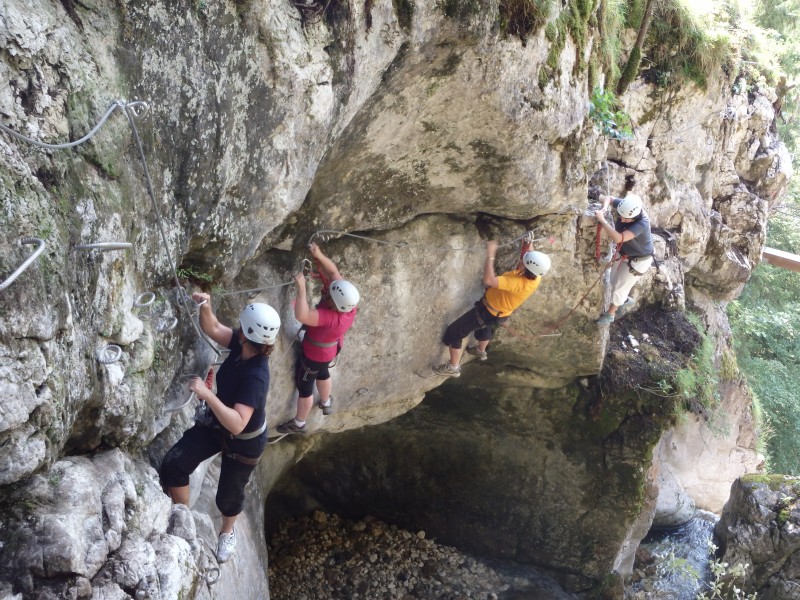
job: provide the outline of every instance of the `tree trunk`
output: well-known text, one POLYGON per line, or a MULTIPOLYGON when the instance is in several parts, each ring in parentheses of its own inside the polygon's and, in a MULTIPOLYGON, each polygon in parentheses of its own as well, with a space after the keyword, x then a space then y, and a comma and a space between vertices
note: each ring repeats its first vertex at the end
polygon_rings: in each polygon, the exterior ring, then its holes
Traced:
POLYGON ((656 0, 647 0, 645 11, 640 24, 636 40, 617 86, 616 91, 617 96, 622 95, 626 90, 628 86, 635 78, 638 72, 642 54, 642 47, 651 21, 655 6, 656 0))

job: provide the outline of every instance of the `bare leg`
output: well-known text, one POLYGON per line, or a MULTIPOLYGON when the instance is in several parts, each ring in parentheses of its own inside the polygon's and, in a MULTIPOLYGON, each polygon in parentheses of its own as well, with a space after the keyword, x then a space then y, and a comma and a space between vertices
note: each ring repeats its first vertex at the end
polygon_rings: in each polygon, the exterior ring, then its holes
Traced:
POLYGON ((327 402, 330 397, 332 389, 332 377, 324 380, 317 380, 316 384, 319 394, 321 402, 327 402))
POLYGON ((477 344, 478 350, 482 351, 480 352, 485 352, 489 344, 490 340, 486 340, 484 341, 478 341, 477 344))
POLYGON ((173 503, 186 505, 188 506, 190 498, 190 491, 189 484, 185 486, 177 487, 172 487, 168 488, 168 492, 173 502, 173 503))
POLYGON ((222 523, 221 527, 220 534, 224 533, 228 533, 232 532, 235 523, 239 515, 237 515, 230 517, 222 516, 222 523))
POLYGON ((306 397, 298 397, 296 417, 295 417, 297 421, 306 421, 309 413, 313 405, 313 395, 306 397))
POLYGON ((608 314, 613 315, 611 316, 615 315, 616 311, 618 310, 618 306, 612 303, 612 304, 609 305, 608 314))
POLYGON ((460 363, 461 356, 463 351, 462 348, 455 348, 449 347, 450 361, 451 366, 458 367, 460 363))

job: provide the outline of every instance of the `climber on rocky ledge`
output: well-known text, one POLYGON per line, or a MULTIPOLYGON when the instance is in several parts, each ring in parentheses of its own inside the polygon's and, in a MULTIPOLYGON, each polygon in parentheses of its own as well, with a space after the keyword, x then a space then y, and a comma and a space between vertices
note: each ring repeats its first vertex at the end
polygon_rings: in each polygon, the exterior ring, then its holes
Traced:
POLYGON ((483 273, 483 283, 487 288, 483 297, 475 303, 474 307, 448 326, 443 337, 443 343, 448 347, 450 360, 432 369, 434 373, 448 377, 460 377, 460 363, 464 338, 473 331, 477 344, 467 346, 467 352, 483 360, 487 359, 487 348, 497 327, 503 323, 539 286, 542 276, 547 273, 551 265, 550 257, 541 252, 531 250, 531 242, 526 242, 522 250, 522 254, 515 270, 496 276, 494 263, 498 246, 497 241, 486 241, 486 254, 483 273))
POLYGON ((232 350, 216 374, 217 392, 211 391, 200 377, 194 378, 188 387, 202 403, 194 418, 196 422, 168 452, 163 460, 160 471, 161 481, 174 503, 188 505, 190 497, 189 482, 190 476, 200 463, 221 451, 222 455, 216 504, 223 517, 216 552, 219 562, 226 562, 235 550, 236 542, 234 525, 243 508, 246 485, 265 447, 267 439, 266 401, 270 380, 268 356, 272 353, 280 326, 279 314, 267 304, 253 303, 246 306, 239 316, 240 329, 234 330, 220 323, 210 307, 210 295, 196 292, 192 297, 200 306, 199 319, 202 330, 215 342, 232 350))
POLYGON ((618 244, 618 252, 622 258, 616 264, 611 275, 612 295, 610 307, 596 320, 599 325, 609 324, 614 321, 618 308, 632 305, 634 301, 629 295, 631 290, 641 276, 652 266, 654 249, 649 218, 643 209, 641 199, 637 195, 629 194, 623 199, 617 198, 607 195, 599 195, 603 209, 594 212, 598 222, 614 242, 618 244), (619 217, 613 227, 606 221, 604 213, 610 205, 615 208, 619 217))
POLYGON ((323 296, 316 308, 310 308, 307 298, 306 281, 302 273, 296 275, 297 295, 295 302, 295 317, 306 329, 296 367, 295 374, 298 397, 295 417, 277 426, 277 431, 281 433, 305 433, 306 421, 313 405, 313 391, 315 383, 319 394, 318 406, 326 416, 333 412, 332 384, 329 367, 341 350, 344 336, 354 322, 360 297, 359 292, 353 284, 343 279, 335 263, 321 251, 317 244, 311 242, 309 249, 326 279, 330 281, 328 294, 323 296))

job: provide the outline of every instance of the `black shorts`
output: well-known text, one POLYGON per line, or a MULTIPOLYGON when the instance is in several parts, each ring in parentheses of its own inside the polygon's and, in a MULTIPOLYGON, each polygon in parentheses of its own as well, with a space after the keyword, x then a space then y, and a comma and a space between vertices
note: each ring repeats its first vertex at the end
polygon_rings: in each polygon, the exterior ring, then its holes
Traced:
POLYGON ((315 381, 330 379, 329 366, 332 361, 322 362, 314 361, 309 359, 301 352, 296 364, 296 371, 295 376, 296 380, 296 384, 300 397, 308 397, 313 395, 315 381))
POLYGON ((496 329, 509 317, 498 317, 489 312, 483 302, 478 300, 473 308, 448 326, 443 336, 442 342, 450 348, 462 349, 464 338, 474 331, 475 340, 482 341, 492 340, 496 329))
MULTIPOLYGON (((161 483, 164 488, 189 486, 190 476, 200 463, 223 450, 223 440, 228 446, 229 451, 250 458, 258 458, 263 451, 267 436, 266 432, 259 437, 249 440, 226 439, 226 431, 197 424, 185 432, 183 436, 167 453, 162 462, 160 473, 161 483)), ((216 497, 216 504, 222 515, 229 517, 235 516, 242 512, 245 498, 245 487, 255 467, 241 462, 223 453, 216 497)))

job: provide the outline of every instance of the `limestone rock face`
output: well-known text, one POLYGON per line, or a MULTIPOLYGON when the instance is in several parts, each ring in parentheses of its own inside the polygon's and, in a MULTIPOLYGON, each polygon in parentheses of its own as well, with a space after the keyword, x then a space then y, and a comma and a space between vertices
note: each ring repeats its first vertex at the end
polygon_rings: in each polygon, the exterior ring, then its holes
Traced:
MULTIPOLYGON (((217 356, 196 332, 184 289, 211 288, 221 320, 234 326, 242 304, 256 297, 279 308, 285 325, 271 362, 270 427, 294 411, 292 289, 288 286, 315 231, 335 230, 322 244, 365 299, 333 375, 337 413, 311 417, 309 432, 341 433, 406 415, 441 381, 417 375, 442 358, 442 328, 480 299, 484 238, 503 241, 497 267, 513 268, 521 234, 530 229, 554 263, 536 295, 501 329, 478 376, 438 393, 441 402, 485 398, 507 425, 521 411, 527 422, 508 441, 493 441, 463 420, 455 437, 480 463, 476 509, 486 517, 484 547, 502 554, 500 535, 514 533, 516 556, 539 562, 543 548, 552 569, 569 568, 568 584, 584 590, 598 585, 611 570, 629 570, 634 547, 650 523, 656 494, 650 454, 670 424, 640 410, 632 396, 609 399, 595 415, 573 414, 604 365, 609 334, 592 323, 604 301, 603 272, 595 262, 596 225, 586 199, 589 182, 610 194, 641 193, 655 227, 658 268, 643 276, 636 289, 637 308, 681 309, 700 292, 714 302, 733 298, 759 259, 768 204, 780 196, 790 173, 789 155, 773 133, 772 91, 733 94, 728 79, 711 80, 707 91, 682 89, 668 105, 652 104, 653 88, 639 81, 622 100, 640 125, 636 142, 607 142, 587 119, 587 75, 578 65, 598 34, 590 28, 584 49, 566 40, 552 81, 538 82, 550 48, 543 29, 523 43, 498 31, 495 12, 454 19, 437 3, 335 2, 322 14, 283 0, 205 2, 4 0, 0 30, 1 123, 36 140, 56 143, 79 138, 108 116, 91 138, 73 149, 42 150, 0 133, 0 274, 6 278, 32 250, 19 239, 36 236, 47 243, 41 256, 0 294, 0 486, 16 502, 2 511, 0 592, 9 596, 41 590, 41 597, 267 598, 264 500, 285 472, 324 443, 320 434, 270 447, 248 490, 247 514, 239 521, 240 555, 222 569, 228 585, 208 588, 208 545, 215 543, 217 465, 207 463, 192 477, 192 515, 172 512, 153 468, 192 419, 185 379, 206 372, 217 356), (531 507, 496 515, 489 508, 534 493, 546 520, 531 507), (97 242, 130 242, 134 248, 107 252, 75 248, 97 242), (133 127, 140 136, 155 199, 151 201, 133 127), (123 103, 138 98, 150 106, 127 119, 123 103), (262 294, 221 295, 222 291, 268 287, 262 294), (599 534, 601 520, 622 513, 624 518, 599 534), (108 344, 120 347, 119 361, 105 362, 108 344), (570 525, 577 514, 587 526, 582 534, 570 525), (616 483, 607 488, 597 469, 616 483), (517 469, 497 469, 500 459, 517 469)), ((471 516, 462 512, 441 527, 452 534, 471 516)), ((416 435, 422 449, 442 442, 416 435)))
POLYGON ((797 507, 799 486, 796 478, 779 475, 749 475, 736 480, 731 489, 731 496, 715 529, 724 561, 730 565, 747 564, 743 587, 746 592, 757 592, 759 598, 771 600, 800 598, 800 529, 797 524, 800 514, 797 507))

